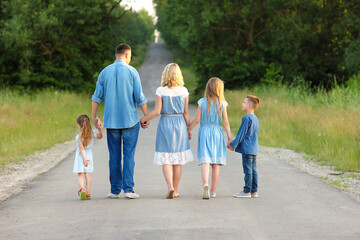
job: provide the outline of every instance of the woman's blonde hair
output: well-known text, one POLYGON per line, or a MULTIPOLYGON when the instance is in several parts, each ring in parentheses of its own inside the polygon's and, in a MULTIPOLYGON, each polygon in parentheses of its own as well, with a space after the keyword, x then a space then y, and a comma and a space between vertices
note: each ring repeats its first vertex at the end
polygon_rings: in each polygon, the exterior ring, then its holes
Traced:
POLYGON ((89 117, 85 114, 81 114, 83 115, 79 115, 76 120, 80 127, 80 138, 83 142, 84 147, 85 146, 88 146, 93 136, 91 125, 89 117))
POLYGON ((221 104, 225 101, 224 92, 224 83, 221 79, 216 77, 211 77, 206 85, 206 87, 204 97, 208 98, 207 99, 207 111, 208 109, 207 115, 209 114, 211 105, 211 100, 215 101, 214 102, 214 107, 216 112, 217 110, 220 116, 222 111, 221 106, 223 105, 221 104), (215 108, 216 99, 218 102, 218 109, 216 106, 215 108))
POLYGON ((161 82, 161 86, 166 87, 164 86, 168 86, 170 88, 178 86, 182 86, 184 85, 183 76, 180 67, 175 63, 169 63, 165 68, 162 74, 161 82))

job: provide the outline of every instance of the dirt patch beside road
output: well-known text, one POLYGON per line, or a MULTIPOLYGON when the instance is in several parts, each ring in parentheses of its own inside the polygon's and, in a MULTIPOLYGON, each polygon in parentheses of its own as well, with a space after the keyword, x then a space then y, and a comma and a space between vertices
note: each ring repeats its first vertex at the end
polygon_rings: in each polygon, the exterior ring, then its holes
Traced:
POLYGON ((25 157, 25 161, 10 164, 5 166, 3 170, 0 173, 0 202, 5 200, 13 195, 20 193, 27 183, 28 183, 39 175, 43 173, 48 171, 76 150, 76 145, 75 141, 69 141, 61 144, 57 144, 49 150, 39 151, 29 156, 25 157))
POLYGON ((261 151, 266 152, 276 157, 289 163, 294 166, 298 169, 309 174, 319 177, 323 179, 334 186, 342 190, 346 193, 354 197, 358 201, 360 202, 360 173, 347 172, 343 172, 335 171, 333 167, 329 166, 320 165, 305 159, 309 158, 306 154, 298 153, 294 151, 286 149, 278 148, 274 148, 261 146, 260 149, 261 151))

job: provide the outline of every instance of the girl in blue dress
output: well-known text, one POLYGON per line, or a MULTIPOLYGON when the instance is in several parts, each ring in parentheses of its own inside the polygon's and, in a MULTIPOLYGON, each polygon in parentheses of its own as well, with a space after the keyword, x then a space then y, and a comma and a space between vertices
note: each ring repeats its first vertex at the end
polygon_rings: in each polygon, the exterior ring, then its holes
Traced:
POLYGON ((83 114, 78 116, 76 120, 81 133, 76 136, 77 148, 74 161, 73 172, 78 174, 78 182, 80 186, 80 191, 79 189, 78 194, 82 200, 90 200, 91 198, 90 192, 91 184, 91 174, 93 171, 93 157, 91 149, 93 145, 94 139, 102 139, 102 133, 101 129, 102 123, 97 118, 99 126, 96 131, 92 130, 89 117, 85 114, 83 114), (85 190, 85 186, 84 177, 86 181, 86 192, 85 190))
POLYGON ((198 110, 195 118, 188 127, 189 136, 191 136, 191 131, 200 121, 200 126, 198 136, 197 156, 199 165, 201 165, 201 169, 203 184, 203 188, 202 199, 208 199, 216 197, 216 188, 219 175, 219 166, 226 164, 226 146, 223 132, 221 128, 222 119, 228 138, 228 143, 232 141, 232 136, 228 120, 226 108, 228 105, 224 96, 224 84, 221 79, 214 77, 207 82, 205 93, 205 97, 198 101, 198 110), (208 183, 209 173, 209 168, 210 164, 212 168, 212 182, 210 192, 208 183))
POLYGON ((182 171, 182 166, 188 162, 193 160, 193 156, 190 149, 189 138, 187 130, 187 127, 190 123, 190 118, 188 108, 189 98, 188 90, 183 86, 184 84, 183 77, 179 66, 174 63, 170 63, 165 68, 162 74, 161 87, 156 89, 156 101, 154 111, 153 111, 139 121, 143 124, 161 114, 157 129, 154 164, 161 165, 168 188, 166 198, 170 199, 178 197, 178 187, 182 171))

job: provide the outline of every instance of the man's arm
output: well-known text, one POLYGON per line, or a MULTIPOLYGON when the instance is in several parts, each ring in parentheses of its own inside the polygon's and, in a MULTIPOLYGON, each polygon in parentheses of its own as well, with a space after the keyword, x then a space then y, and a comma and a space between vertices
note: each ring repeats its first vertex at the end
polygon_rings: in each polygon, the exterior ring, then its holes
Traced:
POLYGON ((100 128, 98 121, 99 118, 97 117, 97 113, 99 105, 99 103, 94 101, 92 101, 92 118, 94 125, 96 128, 100 128))
POLYGON ((144 116, 148 115, 148 112, 147 103, 145 104, 140 107, 144 115, 144 116))
POLYGON ((92 119, 95 127, 97 128, 101 127, 100 126, 98 122, 101 119, 97 118, 97 113, 99 105, 100 104, 102 103, 104 95, 104 88, 103 83, 104 69, 99 75, 94 94, 92 96, 92 119))
MULTIPOLYGON (((148 112, 147 103, 143 104, 145 105, 140 106, 141 109, 145 117, 146 116, 148 115, 148 112)), ((150 123, 150 121, 147 121, 143 123, 140 122, 142 128, 144 128, 144 129, 148 127, 150 123)))
MULTIPOLYGON (((142 107, 144 105, 148 102, 144 94, 143 95, 142 87, 139 74, 138 73, 134 68, 133 75, 133 82, 134 96, 136 103, 138 107, 142 107)), ((147 113, 147 106, 143 108, 141 108, 143 111, 143 113, 145 109, 147 113)))

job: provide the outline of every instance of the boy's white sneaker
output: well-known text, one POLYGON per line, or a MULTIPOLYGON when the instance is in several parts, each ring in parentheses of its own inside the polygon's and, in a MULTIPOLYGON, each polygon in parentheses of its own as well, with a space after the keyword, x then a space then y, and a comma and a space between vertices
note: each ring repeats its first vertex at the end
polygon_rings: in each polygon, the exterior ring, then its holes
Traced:
POLYGON ((129 192, 124 194, 125 198, 134 199, 138 199, 140 196, 134 192, 129 192))
POLYGON ((251 192, 251 198, 258 198, 258 193, 256 192, 251 192))
POLYGON ((202 197, 204 199, 210 199, 209 188, 208 184, 204 184, 203 188, 202 197))
POLYGON ((232 196, 239 198, 251 198, 251 193, 250 192, 246 193, 242 191, 238 193, 236 193, 232 196))
POLYGON ((120 194, 116 194, 110 193, 106 196, 109 198, 116 199, 120 198, 120 194))

